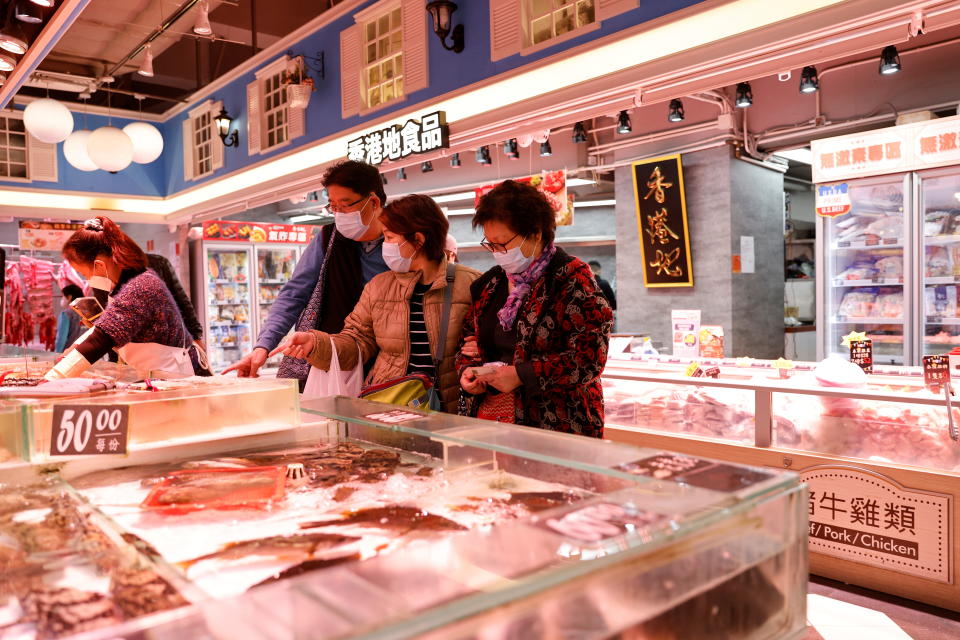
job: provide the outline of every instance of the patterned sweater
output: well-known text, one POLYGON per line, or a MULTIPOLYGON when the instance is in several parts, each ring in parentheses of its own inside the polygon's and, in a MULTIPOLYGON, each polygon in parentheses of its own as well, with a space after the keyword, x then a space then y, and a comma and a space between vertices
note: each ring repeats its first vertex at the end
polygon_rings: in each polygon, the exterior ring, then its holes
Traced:
POLYGON ((120 283, 112 292, 111 299, 104 312, 94 324, 110 337, 117 348, 130 343, 155 343, 175 347, 185 347, 190 345, 191 341, 180 312, 168 288, 156 273, 149 269, 139 274, 124 270, 120 283))

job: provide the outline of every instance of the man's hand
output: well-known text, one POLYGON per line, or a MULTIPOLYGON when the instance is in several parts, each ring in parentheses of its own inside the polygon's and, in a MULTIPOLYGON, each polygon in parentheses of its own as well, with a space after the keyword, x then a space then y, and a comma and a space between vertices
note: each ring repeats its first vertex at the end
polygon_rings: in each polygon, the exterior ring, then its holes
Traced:
POLYGON ((259 377, 257 371, 263 366, 266 361, 268 352, 264 347, 256 347, 253 351, 247 354, 239 361, 235 363, 223 371, 221 375, 236 371, 238 377, 247 377, 254 378, 259 377))
POLYGON ((296 332, 280 343, 280 345, 269 354, 271 357, 281 352, 290 357, 305 360, 309 354, 313 351, 316 345, 316 338, 314 332, 296 332))

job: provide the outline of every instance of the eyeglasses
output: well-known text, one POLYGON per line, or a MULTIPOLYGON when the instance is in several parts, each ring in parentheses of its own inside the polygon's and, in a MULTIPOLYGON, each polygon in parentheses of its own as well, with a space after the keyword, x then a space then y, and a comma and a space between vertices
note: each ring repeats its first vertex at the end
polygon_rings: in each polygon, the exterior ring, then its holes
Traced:
POLYGON ((366 196, 368 197, 358 199, 357 201, 341 206, 333 204, 328 204, 324 207, 325 211, 329 214, 345 213, 352 212, 352 208, 373 196, 366 196))
POLYGON ((485 237, 480 243, 481 246, 489 252, 506 253, 508 250, 507 246, 515 239, 521 235, 518 233, 504 243, 499 243, 488 241, 485 237))

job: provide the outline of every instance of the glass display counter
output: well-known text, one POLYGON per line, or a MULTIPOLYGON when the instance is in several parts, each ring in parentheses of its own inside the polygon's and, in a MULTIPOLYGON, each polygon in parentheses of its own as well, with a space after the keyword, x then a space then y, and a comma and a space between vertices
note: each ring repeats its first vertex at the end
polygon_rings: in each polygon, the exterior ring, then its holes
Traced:
MULTIPOLYGON (((84 629, 86 638, 150 637, 339 638, 363 637, 471 639, 490 638, 795 638, 805 630, 807 495, 796 474, 708 460, 597 440, 341 398, 305 402, 304 419, 317 425, 288 430, 286 442, 223 439, 219 452, 197 459, 178 457, 132 467, 119 457, 114 468, 87 473, 77 461, 67 461, 58 472, 72 493, 148 561, 152 588, 165 594, 164 605, 146 614, 135 607, 84 629)), ((110 565, 98 569, 104 581, 115 584, 110 565)), ((116 602, 116 591, 104 587, 98 596, 116 602)), ((14 595, 30 601, 29 584, 14 595)))
POLYGON ((609 361, 603 376, 606 411, 605 437, 617 441, 676 450, 684 453, 798 471, 811 488, 811 525, 824 524, 828 530, 811 529, 811 563, 815 573, 960 611, 960 594, 954 560, 960 550, 955 531, 955 503, 960 497, 960 414, 952 399, 928 391, 917 369, 882 368, 856 388, 822 386, 813 372, 815 363, 798 363, 783 374, 769 361, 710 361, 718 370, 716 379, 684 375, 690 361, 662 357, 609 361), (873 545, 877 535, 890 537, 882 551, 865 553, 860 546, 861 535, 873 545), (825 505, 839 509, 825 514, 830 520, 813 522, 825 505), (908 527, 899 520, 901 506, 908 508, 908 527), (918 507, 931 508, 922 519, 918 507), (819 539, 833 535, 842 543, 819 539), (911 549, 901 554, 900 540, 911 549))

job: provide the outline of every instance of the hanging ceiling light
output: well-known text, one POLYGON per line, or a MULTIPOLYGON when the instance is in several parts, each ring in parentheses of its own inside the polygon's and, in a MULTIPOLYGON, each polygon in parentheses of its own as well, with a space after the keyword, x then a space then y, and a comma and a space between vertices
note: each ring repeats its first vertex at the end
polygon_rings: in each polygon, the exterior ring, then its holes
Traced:
POLYGON ((749 82, 742 82, 737 85, 736 90, 735 106, 739 108, 745 108, 751 106, 753 103, 753 98, 751 86, 749 82))
POLYGON ((92 132, 88 130, 77 130, 69 135, 63 144, 63 152, 66 159, 69 164, 78 170, 88 172, 97 170, 98 166, 92 161, 87 150, 88 141, 92 132))
POLYGON ((573 143, 584 143, 588 141, 588 140, 585 128, 582 122, 578 122, 574 125, 573 132, 573 143))
POLYGON ((140 164, 148 164, 158 159, 163 151, 164 143, 162 135, 156 127, 146 122, 139 121, 128 124, 121 130, 128 135, 133 144, 133 153, 132 162, 140 164))
POLYGON ((97 129, 92 132, 87 141, 87 151, 90 158, 97 167, 105 171, 115 173, 128 167, 133 161, 134 149, 133 143, 129 136, 120 129, 112 126, 105 126, 97 129))
POLYGON ((492 160, 488 146, 481 146, 476 152, 476 163, 483 165, 488 165, 492 164, 492 160))
POLYGON ((200 35, 211 35, 213 32, 209 20, 209 6, 207 1, 205 0, 199 3, 196 19, 193 28, 193 33, 200 35))
POLYGON ((552 156, 552 148, 549 140, 540 143, 540 157, 547 157, 552 156))
POLYGON ((819 90, 819 81, 817 71, 814 66, 807 66, 803 68, 799 87, 799 91, 806 94, 813 93, 819 90))
POLYGON ((397 179, 400 181, 406 181, 407 179, 406 173, 404 168, 401 167, 397 172, 397 179))
POLYGON ((143 60, 140 67, 137 71, 138 74, 147 77, 154 77, 153 61, 153 57, 150 44, 145 45, 143 60))
POLYGON ((889 75, 897 73, 902 70, 900 58, 897 49, 894 45, 889 45, 882 50, 879 71, 880 75, 889 75))
POLYGON ((459 153, 455 153, 451 156, 450 163, 451 168, 461 168, 461 162, 460 158, 459 153))
POLYGON ((685 116, 684 108, 681 100, 677 99, 672 99, 669 105, 668 121, 673 122, 679 122, 684 120, 685 116))
POLYGON ((421 172, 424 173, 432 172, 434 170, 433 168, 432 161, 426 161, 422 163, 421 164, 421 172))
POLYGON ((23 118, 25 128, 29 133, 42 142, 53 144, 63 142, 73 131, 74 123, 72 114, 61 102, 48 98, 43 98, 32 102, 25 108, 23 118))
POLYGON ((23 0, 19 0, 16 5, 14 15, 20 21, 32 24, 37 24, 43 21, 42 9, 37 4, 23 0))
POLYGON ((617 119, 617 133, 622 134, 627 134, 632 132, 632 126, 628 112, 625 109, 619 112, 617 119))

